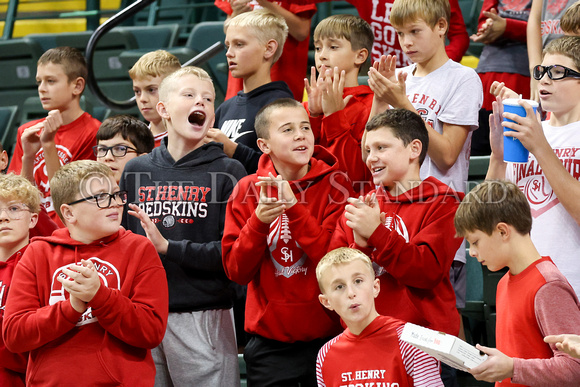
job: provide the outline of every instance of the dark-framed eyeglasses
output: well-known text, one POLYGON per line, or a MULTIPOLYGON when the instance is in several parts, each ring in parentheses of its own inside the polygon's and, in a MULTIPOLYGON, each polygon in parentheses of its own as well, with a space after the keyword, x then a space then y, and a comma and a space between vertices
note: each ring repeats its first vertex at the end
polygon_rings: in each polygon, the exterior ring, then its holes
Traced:
POLYGON ((3 208, 0 208, 0 218, 2 214, 2 213, 6 213, 6 215, 9 219, 14 220, 18 220, 22 219, 25 213, 26 212, 30 212, 30 209, 24 204, 12 204, 7 207, 3 208))
POLYGON ((538 65, 533 68, 533 78, 540 81, 546 72, 549 78, 553 80, 558 80, 569 77, 576 78, 580 78, 580 72, 571 69, 564 66, 558 65, 544 66, 538 65))
POLYGON ((80 203, 84 201, 90 201, 95 200, 97 207, 102 208, 109 208, 113 199, 117 205, 123 205, 127 203, 127 191, 120 191, 110 194, 105 192, 99 194, 83 198, 67 204, 72 205, 80 203))
POLYGON ((102 145, 93 146, 93 151, 95 156, 101 158, 106 156, 110 150, 114 157, 123 157, 129 152, 138 153, 136 149, 126 145, 116 145, 109 147, 102 145))

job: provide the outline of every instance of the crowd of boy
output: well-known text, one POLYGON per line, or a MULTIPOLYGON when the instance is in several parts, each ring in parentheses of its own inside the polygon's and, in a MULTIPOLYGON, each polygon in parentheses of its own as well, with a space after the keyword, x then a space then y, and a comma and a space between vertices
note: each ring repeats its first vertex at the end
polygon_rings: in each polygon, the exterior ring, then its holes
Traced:
POLYGON ((346 385, 457 386, 453 370, 400 339, 404 323, 410 322, 454 335, 461 334, 459 311, 465 304, 464 237, 471 255, 491 270, 509 269, 497 289, 497 349, 479 346, 490 358, 470 371, 477 379, 506 384, 576 386, 580 381, 580 303, 577 298, 580 276, 573 257, 580 241, 576 133, 580 120, 579 104, 572 96, 580 92, 580 37, 563 37, 546 45, 542 62, 532 67, 543 109, 551 116, 541 124, 525 101, 526 118, 502 112, 501 99, 514 93, 500 79, 490 87, 496 96, 490 117, 491 154, 488 180, 465 196, 470 145, 483 99, 482 83, 476 72, 453 61, 445 45, 455 0, 396 0, 389 8, 389 23, 409 64, 400 69, 401 55, 378 55, 369 70, 368 86, 358 84, 358 75, 370 56, 376 57, 376 27, 353 15, 334 15, 318 23, 313 35, 316 65, 303 83, 309 100, 305 103, 272 70, 288 45, 288 35, 298 43, 306 39, 300 26, 311 18, 314 7, 233 0, 218 6, 231 14, 225 25, 228 64, 231 77, 241 80, 241 90, 215 110, 214 82, 202 68, 181 67, 176 57, 160 49, 142 56, 130 71, 138 107, 149 126, 130 116, 110 117, 101 124, 79 107, 87 73, 83 56, 67 46, 48 50, 37 63, 38 93, 48 117, 21 126, 11 164, 0 148, 0 171, 18 172, 0 176, 0 384, 15 385, 178 385, 239 386, 238 345, 232 306, 246 292, 244 356, 249 386, 339 386, 346 385), (531 151, 527 165, 503 162, 503 125, 531 151), (555 245, 566 234, 568 243, 555 245), (501 123, 502 115, 515 123, 501 123))

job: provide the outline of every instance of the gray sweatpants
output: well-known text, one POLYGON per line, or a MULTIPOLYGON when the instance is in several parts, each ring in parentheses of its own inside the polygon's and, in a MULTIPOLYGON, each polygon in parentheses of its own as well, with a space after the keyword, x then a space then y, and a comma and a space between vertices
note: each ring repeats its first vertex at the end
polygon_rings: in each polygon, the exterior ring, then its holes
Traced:
POLYGON ((240 386, 240 381, 237 354, 237 347, 234 328, 232 310, 219 309, 195 312, 175 313, 169 313, 168 322, 165 336, 161 344, 152 350, 152 354, 156 368, 155 387, 204 386, 240 386))

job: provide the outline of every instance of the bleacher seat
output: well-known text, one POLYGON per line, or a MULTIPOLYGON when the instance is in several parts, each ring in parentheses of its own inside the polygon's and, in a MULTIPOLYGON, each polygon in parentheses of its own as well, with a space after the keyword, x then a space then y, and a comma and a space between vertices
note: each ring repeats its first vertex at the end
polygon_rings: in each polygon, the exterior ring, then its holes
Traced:
POLYGON ((10 158, 12 153, 13 147, 15 140, 16 132, 18 127, 16 124, 17 114, 18 110, 18 106, 14 105, 12 106, 0 106, 0 141, 4 148, 7 152, 10 158))
POLYGON ((36 78, 37 61, 42 54, 42 50, 39 44, 26 38, 20 39, 0 40, 0 74, 2 74, 2 80, 0 83, 0 106, 19 105, 28 97, 38 95, 37 91, 36 78))
POLYGON ((461 310, 461 314, 463 321, 466 340, 472 344, 479 343, 483 344, 486 343, 486 337, 483 294, 483 278, 482 265, 473 257, 469 256, 469 249, 466 249, 466 264, 464 270, 466 270, 466 306, 461 310))
POLYGON ((164 25, 148 26, 139 26, 115 27, 113 31, 119 30, 121 31, 125 31, 133 35, 137 44, 137 48, 140 50, 152 50, 170 48, 174 46, 177 42, 178 37, 179 25, 177 24, 162 24, 164 25))

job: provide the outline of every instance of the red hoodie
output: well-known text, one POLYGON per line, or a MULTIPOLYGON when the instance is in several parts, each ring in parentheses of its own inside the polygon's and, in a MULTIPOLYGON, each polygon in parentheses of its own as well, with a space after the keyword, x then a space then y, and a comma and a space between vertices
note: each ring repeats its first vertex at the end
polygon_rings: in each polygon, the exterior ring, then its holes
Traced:
POLYGON ((168 296, 165 272, 153 245, 144 237, 121 229, 116 234, 87 245, 70 238, 68 229, 59 229, 49 237, 35 238, 28 247, 15 271, 4 317, 3 332, 7 349, 16 352, 31 351, 26 378, 27 385, 125 385, 134 386, 154 385, 155 367, 149 350, 160 344, 165 332, 168 310, 168 296), (62 269, 74 263, 80 263, 82 259, 92 261, 101 278, 101 286, 83 314, 75 311, 67 300, 69 295, 55 278, 64 276, 62 269))
MULTIPOLYGON (((362 85, 345 89, 342 97, 353 96, 345 108, 328 116, 321 115, 316 117, 309 117, 315 137, 316 143, 328 149, 339 160, 339 168, 347 173, 353 184, 355 192, 365 193, 372 189, 371 175, 362 158, 361 142, 372 104, 373 94, 369 86, 362 85)), ((303 102, 308 113, 308 102, 303 102)))
POLYGON ((449 279, 449 273, 455 254, 461 243, 461 239, 455 237, 454 216, 458 206, 464 195, 455 191, 435 178, 429 176, 417 187, 395 197, 392 196, 381 187, 375 191, 381 212, 385 213, 386 219, 384 226, 379 226, 368 240, 369 248, 362 248, 355 244, 352 231, 346 224, 346 217, 342 216, 333 235, 329 250, 345 246, 356 248, 368 254, 374 263, 380 283, 381 290, 376 301, 376 308, 379 313, 455 335, 459 333, 459 317, 455 304, 455 294, 449 279))
MULTIPOLYGON (((5 346, 3 336, 0 336, 0 386, 12 386, 10 387, 24 386, 24 378, 26 369, 28 353, 13 353, 7 350, 5 346)), ((0 261, 0 324, 3 319, 7 296, 11 285, 14 269, 21 258, 28 245, 26 245, 11 256, 5 261, 0 261)))
POLYGON ((258 176, 267 176, 269 172, 278 175, 268 155, 261 155, 257 173, 243 178, 237 185, 228 203, 222 247, 223 260, 226 273, 230 279, 240 284, 248 284, 245 327, 247 332, 282 342, 310 341, 335 335, 342 331, 336 314, 325 309, 318 300, 319 290, 315 273, 316 265, 325 254, 333 231, 347 199, 352 193, 351 185, 344 173, 338 171, 336 158, 323 148, 317 145, 310 163, 310 170, 302 179, 289 182, 299 202, 270 224, 263 223, 257 218, 255 211, 259 197, 259 190, 255 185, 258 176))

